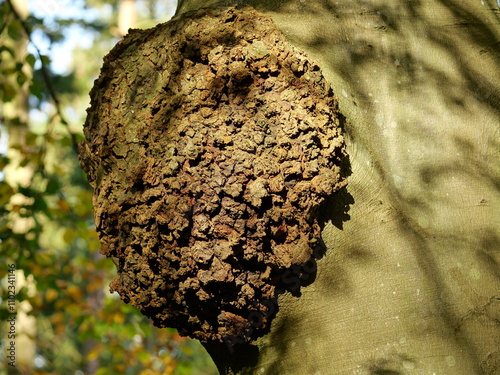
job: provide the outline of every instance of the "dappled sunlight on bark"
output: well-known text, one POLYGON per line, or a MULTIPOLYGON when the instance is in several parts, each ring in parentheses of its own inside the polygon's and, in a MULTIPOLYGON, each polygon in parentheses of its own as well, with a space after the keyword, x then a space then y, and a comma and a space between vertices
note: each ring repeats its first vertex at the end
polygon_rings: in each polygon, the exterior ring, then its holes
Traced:
POLYGON ((450 2, 425 0, 393 3, 374 1, 296 1, 248 2, 259 10, 271 14, 288 39, 319 62, 340 101, 340 108, 347 119, 348 151, 353 166, 348 189, 355 201, 342 231, 327 223, 322 236, 329 249, 326 258, 318 263, 318 279, 298 298, 286 297, 270 335, 260 340, 261 359, 254 373, 335 374, 408 374, 412 373, 497 374, 500 364, 498 309, 500 284, 498 267, 499 217, 499 142, 500 91, 499 8, 495 1, 456 1, 450 2))

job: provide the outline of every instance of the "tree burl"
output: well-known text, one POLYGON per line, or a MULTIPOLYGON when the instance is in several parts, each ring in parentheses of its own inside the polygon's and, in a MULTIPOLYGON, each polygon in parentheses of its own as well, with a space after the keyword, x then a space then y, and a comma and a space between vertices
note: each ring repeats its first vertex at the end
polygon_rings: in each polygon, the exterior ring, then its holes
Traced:
POLYGON ((186 14, 148 30, 132 30, 105 58, 101 73, 91 92, 91 103, 84 129, 86 139, 81 146, 81 163, 94 190, 93 200, 96 226, 105 256, 114 258, 119 274, 110 287, 126 302, 138 308, 159 327, 175 327, 182 334, 207 342, 222 342, 229 336, 257 337, 268 328, 273 315, 267 302, 275 298, 277 287, 285 272, 310 260, 321 233, 316 218, 316 208, 326 198, 346 184, 339 169, 345 154, 336 100, 318 65, 290 45, 271 19, 247 7, 242 9, 232 8, 204 9, 186 14))

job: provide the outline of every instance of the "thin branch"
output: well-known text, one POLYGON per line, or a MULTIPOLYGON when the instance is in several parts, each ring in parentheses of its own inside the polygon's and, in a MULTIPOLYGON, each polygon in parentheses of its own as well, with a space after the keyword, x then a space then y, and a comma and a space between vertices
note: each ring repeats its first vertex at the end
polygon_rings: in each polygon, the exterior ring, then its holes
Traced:
POLYGON ((60 102, 58 97, 53 87, 49 71, 40 51, 36 44, 32 40, 30 31, 25 21, 19 14, 15 8, 10 0, 6 0, 11 9, 11 10, 15 17, 20 23, 23 29, 27 36, 29 42, 31 43, 35 50, 41 63, 41 71, 44 82, 48 90, 50 96, 55 106, 56 112, 59 117, 62 124, 66 127, 67 131, 70 136, 72 144, 72 148, 78 156, 78 142, 75 134, 70 130, 69 125, 62 111, 60 102))

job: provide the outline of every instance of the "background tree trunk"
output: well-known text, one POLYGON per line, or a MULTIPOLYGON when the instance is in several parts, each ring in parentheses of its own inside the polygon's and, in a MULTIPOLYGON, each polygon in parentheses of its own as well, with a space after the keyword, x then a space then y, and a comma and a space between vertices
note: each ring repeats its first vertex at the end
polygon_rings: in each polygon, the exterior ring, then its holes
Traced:
MULTIPOLYGON (((383 2, 372 0, 346 1, 240 1, 272 16, 290 42, 318 61, 340 101, 340 108, 347 119, 346 132, 352 170, 348 190, 355 202, 350 205, 350 218, 340 229, 331 223, 336 221, 330 213, 322 236, 328 248, 325 258, 319 261, 315 283, 303 288, 300 298, 286 293, 280 297, 280 310, 268 335, 258 340, 259 357, 245 359, 251 364, 243 369, 236 365, 242 358, 223 355, 220 348, 208 347, 220 369, 227 373, 264 374, 455 374, 500 374, 500 215, 500 140, 500 29, 498 4, 492 0, 443 1, 437 0, 383 2)), ((212 2, 183 0, 179 4, 178 14, 212 2)))
MULTIPOLYGON (((29 187, 34 173, 33 163, 26 163, 26 150, 31 146, 26 143, 26 135, 28 131, 29 113, 29 79, 25 83, 20 84, 20 89, 17 96, 9 103, 4 103, 0 110, 0 117, 7 126, 7 131, 9 135, 7 154, 10 164, 3 169, 3 177, 12 186, 29 187)), ((33 339, 36 333, 36 318, 27 314, 33 307, 25 300, 23 304, 16 300, 16 337, 17 347, 23 349, 16 352, 16 361, 17 368, 6 366, 8 374, 17 374, 19 370, 27 372, 32 371, 36 348, 33 339)), ((8 57, 0 63, 6 67, 11 67, 18 63, 22 63, 27 55, 28 40, 20 26, 17 40, 11 44, 7 41, 6 45, 15 51, 18 57, 15 61, 11 56, 4 54, 8 57)), ((34 221, 32 217, 24 217, 18 213, 10 212, 9 219, 12 223, 12 228, 15 233, 26 234, 34 227, 34 221)), ((16 270, 17 288, 25 287, 30 293, 34 293, 35 285, 32 278, 26 278, 24 270, 16 270)), ((28 0, 14 0, 10 4, 24 21, 29 15, 28 0)), ((31 199, 19 194, 11 196, 9 204, 14 205, 31 204, 31 199)), ((2 325, 2 331, 8 332, 6 320, 2 325)), ((26 69, 22 69, 26 77, 30 77, 31 73, 26 69)), ((14 78, 4 76, 2 80, 8 80, 14 78)), ((4 259, 7 264, 11 263, 10 259, 4 259)))
POLYGON ((121 36, 126 35, 129 29, 136 27, 137 12, 135 0, 122 0, 119 5, 118 22, 118 31, 121 36))

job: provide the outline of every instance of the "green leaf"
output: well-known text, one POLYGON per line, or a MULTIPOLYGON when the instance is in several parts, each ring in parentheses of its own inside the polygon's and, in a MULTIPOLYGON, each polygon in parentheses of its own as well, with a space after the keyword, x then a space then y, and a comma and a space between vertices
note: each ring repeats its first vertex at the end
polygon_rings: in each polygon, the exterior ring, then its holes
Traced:
POLYGON ((144 363, 147 363, 151 358, 151 354, 144 350, 139 350, 135 352, 135 354, 140 361, 144 363))
POLYGON ((101 337, 105 335, 109 330, 108 324, 107 323, 102 321, 97 321, 93 328, 93 330, 97 337, 101 337))
POLYGON ((23 86, 26 81, 27 81, 27 77, 25 73, 23 71, 19 71, 17 77, 17 84, 18 82, 19 86, 23 86))
POLYGON ((7 28, 7 32, 10 38, 17 40, 21 38, 22 29, 22 25, 17 19, 9 24, 7 28))
POLYGON ((2 206, 6 204, 10 199, 10 198, 15 192, 11 186, 4 181, 0 181, 0 206, 2 206))
POLYGON ((10 102, 16 95, 17 91, 13 86, 8 83, 4 82, 0 90, 0 94, 3 102, 10 102))
POLYGON ((32 161, 30 157, 26 157, 26 155, 21 161, 19 164, 20 167, 23 168, 30 164, 32 161))
POLYGON ((56 193, 60 190, 61 186, 61 185, 57 177, 55 176, 51 176, 49 180, 46 188, 45 191, 46 194, 54 194, 56 193))
POLYGON ((108 375, 109 373, 108 369, 106 368, 101 368, 94 374, 97 375, 108 375))
POLYGON ((42 100, 43 96, 42 94, 43 88, 43 84, 41 81, 37 80, 33 80, 29 88, 30 93, 36 97, 40 100, 42 100))
POLYGON ((33 68, 36 62, 36 59, 34 55, 30 53, 30 54, 27 55, 25 60, 26 60, 27 63, 33 68))
POLYGON ((20 193, 27 197, 31 197, 35 195, 36 193, 36 191, 29 187, 20 186, 18 187, 19 193, 20 193))
POLYGON ((44 213, 48 218, 52 218, 52 213, 51 213, 49 208, 45 199, 41 197, 36 197, 34 202, 32 208, 34 211, 38 211, 44 213))
POLYGON ((63 235, 63 239, 66 243, 70 244, 73 243, 76 237, 76 235, 75 231, 71 228, 67 228, 64 233, 63 235))
POLYGON ((27 145, 33 146, 36 145, 37 141, 40 137, 41 136, 33 132, 28 132, 25 137, 26 146, 27 145))
POLYGON ((43 64, 45 65, 49 65, 51 63, 51 59, 46 55, 41 55, 40 57, 43 64))
MULTIPOLYGON (((2 170, 8 165, 10 160, 9 159, 8 157, 4 155, 0 155, 0 170, 2 170)), ((1 187, 1 182, 0 185, 1 187)))
POLYGON ((66 148, 71 147, 72 145, 72 139, 71 137, 66 135, 67 136, 62 137, 60 141, 60 145, 66 148))

